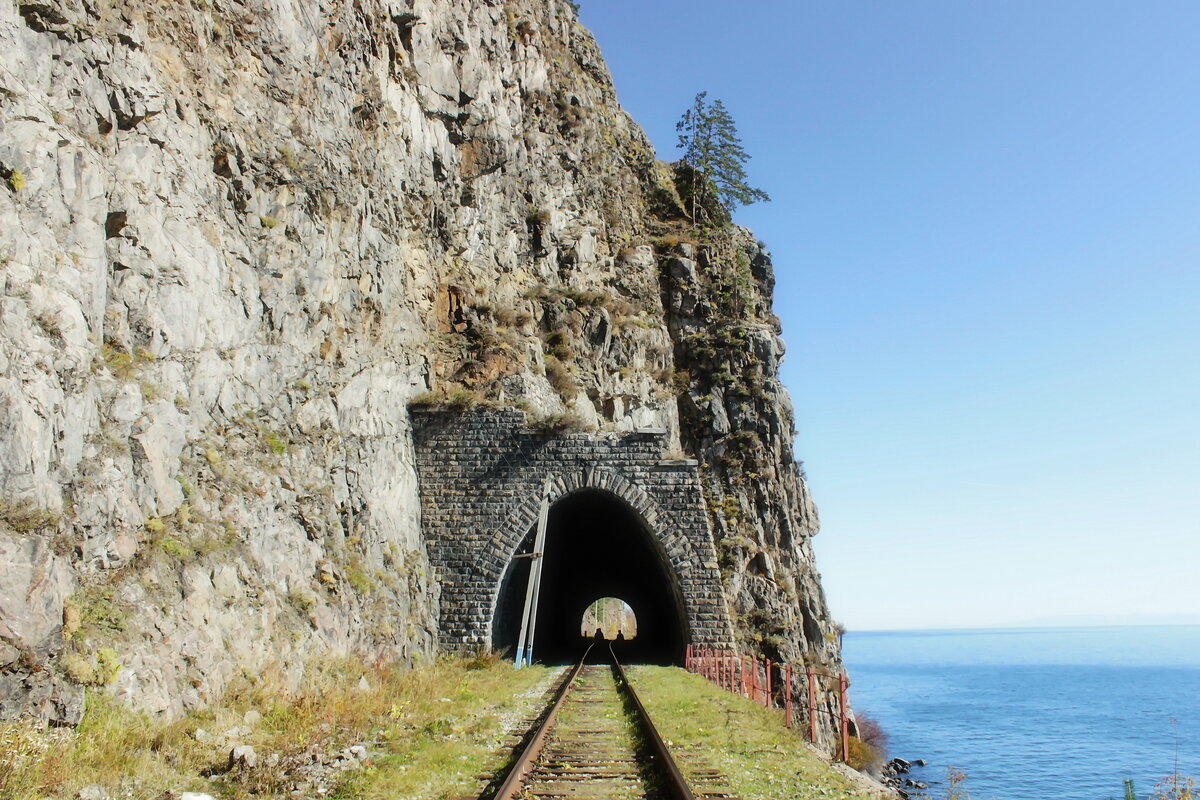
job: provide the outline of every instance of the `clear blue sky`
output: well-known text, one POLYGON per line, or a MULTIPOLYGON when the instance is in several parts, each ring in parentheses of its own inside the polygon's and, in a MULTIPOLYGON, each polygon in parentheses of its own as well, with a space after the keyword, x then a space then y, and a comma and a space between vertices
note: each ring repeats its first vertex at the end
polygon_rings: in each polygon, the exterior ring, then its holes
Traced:
POLYGON ((798 444, 823 519, 817 554, 834 615, 853 629, 994 625, 1073 615, 1200 613, 1200 4, 1189 1, 820 2, 673 0, 582 0, 581 19, 598 37, 626 109, 645 127, 663 159, 675 159, 674 122, 698 90, 726 101, 751 156, 751 180, 775 199, 737 214, 773 250, 778 280, 776 304, 790 349, 783 374, 796 404, 798 444))

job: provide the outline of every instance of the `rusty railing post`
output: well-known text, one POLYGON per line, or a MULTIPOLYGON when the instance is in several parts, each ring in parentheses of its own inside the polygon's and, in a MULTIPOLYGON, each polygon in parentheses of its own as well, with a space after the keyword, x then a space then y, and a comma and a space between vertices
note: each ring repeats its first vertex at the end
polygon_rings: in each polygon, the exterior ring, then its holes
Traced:
POLYGON ((788 662, 784 667, 784 687, 785 707, 785 725, 789 728, 793 726, 792 711, 792 692, 793 688, 792 675, 792 665, 788 662))
POLYGON ((807 667, 807 678, 808 696, 809 714, 810 742, 815 744, 817 740, 816 709, 815 670, 811 665, 807 667))
POLYGON ((840 697, 839 708, 841 727, 841 735, 843 763, 848 763, 849 757, 849 735, 847 705, 847 697, 848 681, 847 676, 844 672, 839 675, 839 691, 840 697))
POLYGON ((773 708, 772 681, 772 672, 771 674, 772 665, 771 660, 767 657, 765 667, 765 705, 768 709, 773 708))

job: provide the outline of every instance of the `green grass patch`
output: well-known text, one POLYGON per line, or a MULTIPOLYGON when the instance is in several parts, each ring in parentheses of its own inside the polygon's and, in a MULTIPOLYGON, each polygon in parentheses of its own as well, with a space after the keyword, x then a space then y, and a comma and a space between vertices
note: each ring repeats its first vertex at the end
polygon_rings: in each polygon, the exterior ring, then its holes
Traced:
POLYGON ((392 709, 393 721, 380 736, 384 751, 369 768, 347 776, 333 796, 369 800, 420 798, 436 800, 478 795, 487 783, 476 776, 494 773, 507 757, 502 751, 505 716, 514 719, 538 707, 541 701, 537 688, 547 680, 549 669, 537 666, 515 671, 507 660, 463 662, 473 667, 450 681, 431 683, 426 691, 411 695, 405 702, 392 709))
POLYGON ((781 711, 765 709, 746 699, 720 689, 703 678, 677 668, 642 666, 631 669, 630 679, 664 739, 671 744, 672 752, 686 778, 703 768, 720 770, 735 795, 746 800, 795 800, 814 798, 871 798, 871 794, 834 769, 809 748, 798 731, 784 726, 781 711))

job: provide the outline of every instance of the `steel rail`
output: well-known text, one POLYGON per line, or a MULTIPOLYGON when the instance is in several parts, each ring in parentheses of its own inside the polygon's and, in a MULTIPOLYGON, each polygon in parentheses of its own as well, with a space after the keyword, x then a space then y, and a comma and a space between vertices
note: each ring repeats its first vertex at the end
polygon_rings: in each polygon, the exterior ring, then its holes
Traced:
MULTIPOLYGON (((682 773, 629 680, 623 668, 609 644, 608 649, 619 690, 626 694, 635 711, 636 721, 665 781, 664 789, 669 800, 696 800, 682 773)), ((515 800, 522 792, 526 778, 533 769, 544 747, 548 733, 554 725, 558 714, 587 658, 593 645, 589 645, 582 658, 571 670, 558 689, 555 698, 533 734, 523 748, 495 793, 490 795, 490 800, 515 800)))
POLYGON ((619 677, 622 688, 626 691, 637 712, 638 722, 655 756, 662 768, 667 784, 665 788, 668 796, 674 800, 696 800, 690 788, 672 756, 666 743, 658 732, 627 676, 610 645, 609 649, 613 666, 619 677))
POLYGON ((559 711, 563 704, 591 649, 590 644, 582 658, 572 669, 560 687, 555 699, 533 735, 520 754, 511 766, 504 780, 492 796, 492 800, 512 800, 523 787, 524 779, 532 769, 544 746, 547 734, 552 727, 559 711))

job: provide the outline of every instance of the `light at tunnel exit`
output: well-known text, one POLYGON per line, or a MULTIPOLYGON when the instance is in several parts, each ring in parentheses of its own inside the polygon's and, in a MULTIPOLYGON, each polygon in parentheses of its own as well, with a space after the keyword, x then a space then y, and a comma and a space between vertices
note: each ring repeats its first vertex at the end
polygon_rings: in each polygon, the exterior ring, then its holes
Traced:
POLYGON ((637 636, 636 616, 630 606, 619 598, 605 597, 597 600, 589 606, 584 613, 581 625, 581 636, 585 638, 593 638, 598 630, 603 638, 611 641, 619 639, 626 641, 631 640, 637 636))

